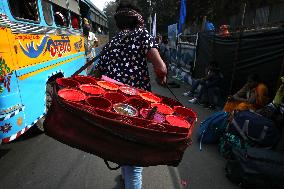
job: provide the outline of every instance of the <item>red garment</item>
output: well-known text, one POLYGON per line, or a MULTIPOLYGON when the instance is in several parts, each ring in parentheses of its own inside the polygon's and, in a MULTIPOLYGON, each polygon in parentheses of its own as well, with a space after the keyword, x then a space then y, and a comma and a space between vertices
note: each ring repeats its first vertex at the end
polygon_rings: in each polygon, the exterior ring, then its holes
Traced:
POLYGON ((79 21, 77 17, 73 16, 72 18, 72 22, 70 23, 72 23, 72 27, 75 29, 79 29, 79 21))

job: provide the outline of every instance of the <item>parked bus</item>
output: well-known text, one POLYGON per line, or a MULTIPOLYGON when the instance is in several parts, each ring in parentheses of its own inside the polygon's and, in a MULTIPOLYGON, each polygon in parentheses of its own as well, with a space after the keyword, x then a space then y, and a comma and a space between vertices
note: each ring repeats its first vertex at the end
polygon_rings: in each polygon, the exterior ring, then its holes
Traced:
MULTIPOLYGON (((68 0, 1 0, 0 3, 0 99, 0 142, 9 142, 15 139, 25 132, 31 127, 35 125, 41 127, 43 118, 50 103, 50 94, 52 91, 49 83, 59 77, 69 77, 86 62, 84 46, 84 41, 82 29, 82 18, 80 10, 81 6, 89 7, 89 10, 98 11, 96 7, 88 1, 68 0)), ((103 18, 105 22, 94 20, 98 23, 97 27, 101 27, 106 33, 101 33, 100 36, 107 36, 106 18, 102 13, 99 19, 103 18)), ((91 15, 90 11, 83 13, 91 15)))

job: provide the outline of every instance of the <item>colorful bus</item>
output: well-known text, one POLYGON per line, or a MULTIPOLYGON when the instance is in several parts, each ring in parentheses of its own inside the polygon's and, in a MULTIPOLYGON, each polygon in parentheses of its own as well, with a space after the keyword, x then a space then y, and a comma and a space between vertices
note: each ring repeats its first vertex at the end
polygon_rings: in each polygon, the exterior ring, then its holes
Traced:
MULTIPOLYGON (((84 39, 82 35, 82 18, 80 9, 81 7, 88 18, 92 15, 91 11, 99 11, 89 1, 67 0, 1 0, 0 3, 0 100, 0 142, 9 142, 15 139, 25 132, 31 127, 35 125, 41 127, 43 118, 50 103, 50 94, 52 91, 49 83, 59 77, 69 77, 86 62, 84 47, 84 39), (90 10, 85 10, 87 6, 90 10)), ((95 22, 99 22, 96 27, 101 27, 106 33, 101 33, 101 36, 107 36, 107 26, 103 19, 95 22)), ((107 18, 102 14, 102 16, 97 18, 107 18)))

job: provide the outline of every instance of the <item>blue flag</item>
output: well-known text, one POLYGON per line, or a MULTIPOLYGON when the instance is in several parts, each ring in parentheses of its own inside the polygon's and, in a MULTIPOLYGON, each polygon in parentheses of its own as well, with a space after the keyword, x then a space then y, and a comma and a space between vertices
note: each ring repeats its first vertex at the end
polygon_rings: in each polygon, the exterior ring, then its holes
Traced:
POLYGON ((181 0, 180 12, 180 16, 178 28, 178 33, 181 33, 182 32, 182 28, 185 22, 186 16, 186 0, 181 0))

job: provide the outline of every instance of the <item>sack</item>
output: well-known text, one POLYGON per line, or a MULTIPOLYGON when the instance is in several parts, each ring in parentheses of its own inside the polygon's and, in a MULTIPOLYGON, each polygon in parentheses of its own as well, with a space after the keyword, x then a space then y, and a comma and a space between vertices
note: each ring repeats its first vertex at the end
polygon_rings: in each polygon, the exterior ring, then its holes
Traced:
MULTIPOLYGON (((44 123, 44 128, 47 135, 61 142, 70 146, 98 156, 106 160, 122 165, 148 166, 165 165, 177 166, 180 162, 183 156, 184 151, 190 145, 190 132, 187 128, 175 127, 165 124, 154 124, 148 120, 116 114, 111 112, 103 111, 81 103, 71 102, 61 99, 55 91, 52 100, 52 104, 46 116, 44 123)), ((171 99, 164 98, 169 102, 171 99)))
POLYGON ((220 111, 222 112, 217 112, 212 115, 203 121, 200 125, 198 129, 198 139, 200 142, 200 150, 201 148, 201 143, 209 144, 212 143, 217 143, 224 132, 227 126, 228 122, 228 118, 229 114, 226 112, 220 111))
POLYGON ((225 169, 227 178, 231 181, 245 188, 271 189, 284 189, 284 154, 282 154, 266 149, 253 148, 249 148, 245 150, 234 149, 233 152, 234 160, 229 160, 226 165, 225 169))
POLYGON ((245 111, 240 111, 234 114, 234 119, 233 119, 229 128, 228 132, 231 133, 238 135, 243 139, 246 141, 250 142, 254 146, 270 148, 274 147, 278 142, 280 137, 280 135, 279 131, 275 125, 273 121, 257 113, 247 110, 245 111))

